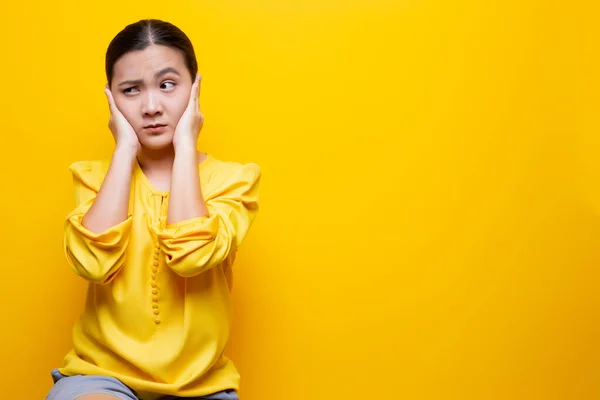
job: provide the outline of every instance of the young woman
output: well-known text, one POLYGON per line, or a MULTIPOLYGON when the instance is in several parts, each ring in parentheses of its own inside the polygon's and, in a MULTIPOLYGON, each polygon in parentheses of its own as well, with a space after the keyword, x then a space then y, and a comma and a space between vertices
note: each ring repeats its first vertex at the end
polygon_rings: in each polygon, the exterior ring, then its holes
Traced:
POLYGON ((143 20, 127 26, 111 41, 106 54, 107 96, 110 112, 109 126, 117 145, 109 161, 77 161, 70 168, 74 178, 76 208, 67 216, 64 235, 64 252, 71 269, 90 283, 85 309, 73 329, 73 348, 66 356, 61 367, 52 371, 54 384, 46 400, 112 400, 197 399, 228 400, 237 399, 239 376, 235 366, 223 353, 229 335, 230 313, 230 271, 238 248, 247 234, 258 210, 258 189, 261 173, 258 165, 223 161, 197 150, 197 140, 204 121, 199 106, 200 79, 192 43, 182 31, 170 23, 158 20, 143 20))

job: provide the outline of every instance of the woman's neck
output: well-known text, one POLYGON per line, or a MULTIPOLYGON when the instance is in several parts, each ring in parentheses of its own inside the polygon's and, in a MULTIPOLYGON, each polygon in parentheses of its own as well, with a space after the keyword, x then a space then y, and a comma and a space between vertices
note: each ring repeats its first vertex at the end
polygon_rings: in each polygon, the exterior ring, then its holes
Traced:
POLYGON ((142 148, 137 157, 139 164, 145 172, 150 171, 161 174, 162 173, 170 173, 174 162, 175 154, 173 147, 172 146, 167 148, 154 150, 152 149, 142 148))
MULTIPOLYGON (((163 191, 168 191, 170 187, 171 176, 173 168, 173 164, 175 159, 175 154, 174 149, 171 147, 166 149, 155 150, 144 148, 140 151, 137 157, 137 160, 145 176, 156 189, 163 191)), ((196 152, 198 162, 199 164, 205 160, 207 156, 207 154, 196 152)))

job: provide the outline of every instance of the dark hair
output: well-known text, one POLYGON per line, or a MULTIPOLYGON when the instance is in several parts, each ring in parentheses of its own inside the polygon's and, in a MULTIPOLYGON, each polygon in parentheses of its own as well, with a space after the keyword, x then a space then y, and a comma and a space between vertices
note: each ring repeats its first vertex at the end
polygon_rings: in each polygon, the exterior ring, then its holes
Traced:
POLYGON ((127 53, 144 49, 151 45, 162 45, 176 49, 180 51, 184 57, 185 62, 193 82, 198 70, 197 62, 193 46, 190 40, 183 31, 171 23, 155 19, 145 19, 128 25, 113 38, 107 49, 105 61, 106 76, 109 83, 113 80, 114 66, 118 59, 127 53))

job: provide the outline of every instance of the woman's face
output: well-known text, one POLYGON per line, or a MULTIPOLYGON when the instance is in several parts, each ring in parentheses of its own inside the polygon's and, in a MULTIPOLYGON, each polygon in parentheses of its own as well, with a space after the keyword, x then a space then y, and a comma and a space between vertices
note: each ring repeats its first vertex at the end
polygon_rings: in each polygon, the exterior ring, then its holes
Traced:
POLYGON ((178 50, 160 45, 152 45, 143 50, 131 52, 124 55, 115 63, 112 82, 110 86, 116 105, 134 129, 142 146, 151 149, 161 149, 171 145, 176 126, 188 103, 192 85, 192 80, 185 63, 183 54, 178 50))

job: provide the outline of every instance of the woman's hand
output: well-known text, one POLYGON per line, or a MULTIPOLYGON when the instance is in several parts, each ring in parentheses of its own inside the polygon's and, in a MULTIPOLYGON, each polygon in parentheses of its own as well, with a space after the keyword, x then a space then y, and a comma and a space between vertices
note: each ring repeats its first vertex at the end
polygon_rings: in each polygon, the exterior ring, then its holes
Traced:
POLYGON ((201 76, 197 74, 195 82, 193 83, 188 104, 177 125, 173 139, 173 145, 176 153, 178 149, 191 149, 196 150, 197 143, 200 131, 203 125, 204 119, 203 115, 200 110, 199 104, 200 84, 201 76))
POLYGON ((127 152, 131 151, 135 157, 141 149, 141 145, 134 129, 117 107, 111 92, 107 84, 104 90, 108 100, 110 113, 110 117, 108 126, 112 133, 116 143, 116 149, 121 149, 127 152))

